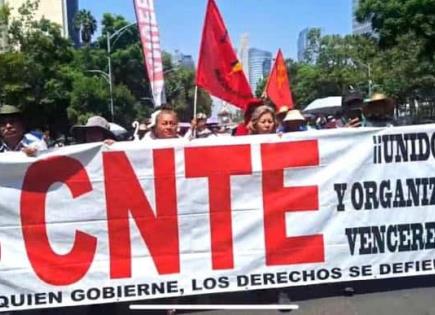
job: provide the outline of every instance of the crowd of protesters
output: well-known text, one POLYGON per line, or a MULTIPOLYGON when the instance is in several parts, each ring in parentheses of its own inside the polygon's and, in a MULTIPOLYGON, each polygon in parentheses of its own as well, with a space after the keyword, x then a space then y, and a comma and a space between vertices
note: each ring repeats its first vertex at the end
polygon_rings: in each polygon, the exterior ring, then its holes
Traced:
MULTIPOLYGON (((227 125, 222 125, 215 121, 210 121, 204 113, 198 113, 192 120, 188 129, 182 133, 176 112, 169 107, 164 106, 153 113, 150 118, 142 122, 135 122, 133 134, 127 139, 131 141, 149 141, 180 138, 191 140, 211 137, 274 134, 280 135, 284 133, 305 131, 313 129, 372 127, 387 127, 394 126, 394 101, 382 94, 374 94, 369 100, 364 100, 361 94, 355 91, 351 91, 342 97, 342 112, 331 115, 304 115, 301 111, 283 106, 279 106, 260 99, 251 101, 246 107, 244 114, 244 119, 236 128, 231 128, 227 125)), ((0 153, 11 151, 20 151, 30 156, 34 156, 39 152, 56 145, 46 133, 27 130, 23 113, 15 106, 3 104, 0 108, 0 153)), ((111 124, 104 118, 100 116, 93 116, 88 119, 86 124, 73 126, 70 132, 76 143, 83 143, 102 142, 109 145, 121 140, 111 129, 111 124)), ((98 313, 102 310, 107 313, 111 313, 106 306, 94 306, 94 308, 82 308, 88 313, 98 313)), ((290 301, 284 290, 277 290, 278 302, 284 305, 290 301)), ((114 307, 110 304, 109 309, 114 307)))
MULTIPOLYGON (((198 113, 192 120, 188 129, 183 131, 180 127, 176 112, 168 106, 163 106, 154 112, 149 119, 140 123, 136 121, 134 134, 126 138, 135 141, 146 141, 162 139, 178 138, 191 139, 224 136, 235 136, 294 132, 315 129, 370 127, 389 127, 395 125, 394 116, 395 103, 392 99, 376 92, 370 99, 365 100, 359 92, 351 91, 342 97, 342 104, 341 111, 331 115, 322 115, 304 114, 296 109, 290 109, 286 106, 277 106, 267 101, 257 99, 248 103, 244 115, 244 120, 234 129, 227 125, 221 125, 215 121, 210 121, 204 113, 198 113)), ((33 156, 39 152, 57 144, 50 140, 48 134, 37 131, 27 131, 22 112, 15 106, 3 104, 0 108, 0 153, 8 151, 22 151, 29 156, 33 156)), ((111 130, 111 124, 104 118, 100 116, 94 116, 89 118, 85 125, 76 125, 71 128, 71 134, 77 143, 103 142, 109 145, 122 139, 111 130)))

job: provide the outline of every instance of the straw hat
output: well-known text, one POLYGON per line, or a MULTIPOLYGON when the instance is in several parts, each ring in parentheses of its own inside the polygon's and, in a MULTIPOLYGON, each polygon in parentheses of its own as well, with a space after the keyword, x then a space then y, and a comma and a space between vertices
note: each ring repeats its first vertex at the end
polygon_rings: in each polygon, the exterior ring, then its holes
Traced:
POLYGON ((374 93, 370 98, 365 100, 364 102, 363 109, 364 114, 367 115, 373 114, 376 115, 392 115, 394 112, 395 105, 395 101, 391 98, 386 96, 385 94, 379 93, 374 93))
POLYGON ((0 106, 0 115, 17 115, 21 114, 21 113, 20 109, 15 106, 11 105, 3 104, 5 105, 0 106))
POLYGON ((286 121, 305 121, 305 119, 303 115, 302 115, 300 111, 295 109, 296 110, 289 110, 286 115, 284 119, 283 118, 284 123, 286 121))
POLYGON ((91 116, 87 121, 86 125, 74 125, 71 129, 71 133, 75 139, 80 142, 85 140, 85 135, 87 130, 94 129, 98 129, 102 131, 106 139, 111 139, 116 140, 116 137, 114 133, 110 131, 110 123, 104 118, 100 116, 91 116))

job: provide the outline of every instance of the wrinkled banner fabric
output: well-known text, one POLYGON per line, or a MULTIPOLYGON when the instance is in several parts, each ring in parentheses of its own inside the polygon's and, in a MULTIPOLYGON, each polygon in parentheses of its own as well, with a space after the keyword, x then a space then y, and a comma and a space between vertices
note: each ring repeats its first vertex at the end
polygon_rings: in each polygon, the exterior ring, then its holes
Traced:
POLYGON ((373 129, 312 131, 289 134, 239 137, 219 137, 189 141, 181 139, 149 142, 120 142, 113 145, 89 144, 67 147, 42 153, 34 159, 19 153, 0 154, 0 310, 4 311, 151 299, 165 297, 328 283, 433 274, 435 254, 435 125, 383 129, 373 129))

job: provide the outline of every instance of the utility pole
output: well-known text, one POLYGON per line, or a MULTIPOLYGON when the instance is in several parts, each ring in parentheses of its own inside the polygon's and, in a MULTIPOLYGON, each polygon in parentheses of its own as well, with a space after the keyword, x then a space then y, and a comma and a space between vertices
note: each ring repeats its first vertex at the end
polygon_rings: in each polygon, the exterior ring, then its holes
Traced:
POLYGON ((368 83, 368 95, 370 98, 372 94, 373 82, 371 78, 371 64, 369 63, 366 64, 356 59, 353 59, 352 57, 352 61, 353 61, 367 69, 368 83))
POLYGON ((110 43, 111 37, 108 32, 106 36, 107 40, 107 46, 108 58, 107 56, 108 62, 108 75, 109 81, 108 79, 109 84, 110 102, 111 121, 114 122, 114 109, 113 90, 113 85, 112 87, 113 82, 112 77, 111 58, 111 47, 110 43))
POLYGON ((108 70, 108 74, 107 72, 108 78, 109 87, 110 99, 110 103, 111 121, 114 122, 114 110, 113 89, 112 64, 111 63, 111 41, 116 35, 117 37, 115 41, 124 33, 126 29, 132 26, 137 24, 137 22, 133 22, 116 31, 112 34, 111 35, 108 31, 106 34, 107 44, 107 48, 108 70))

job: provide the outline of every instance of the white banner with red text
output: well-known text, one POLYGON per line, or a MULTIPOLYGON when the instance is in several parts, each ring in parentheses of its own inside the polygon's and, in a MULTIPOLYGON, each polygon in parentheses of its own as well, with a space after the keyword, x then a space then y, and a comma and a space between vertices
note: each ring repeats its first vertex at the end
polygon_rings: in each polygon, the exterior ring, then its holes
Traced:
POLYGON ((120 142, 113 145, 89 144, 58 148, 32 158, 20 153, 3 153, 0 159, 0 311, 105 303, 266 288, 272 288, 431 274, 435 274, 435 125, 380 129, 368 128, 300 132, 291 134, 237 137, 217 137, 189 141, 184 139, 160 140, 149 142, 120 142))

